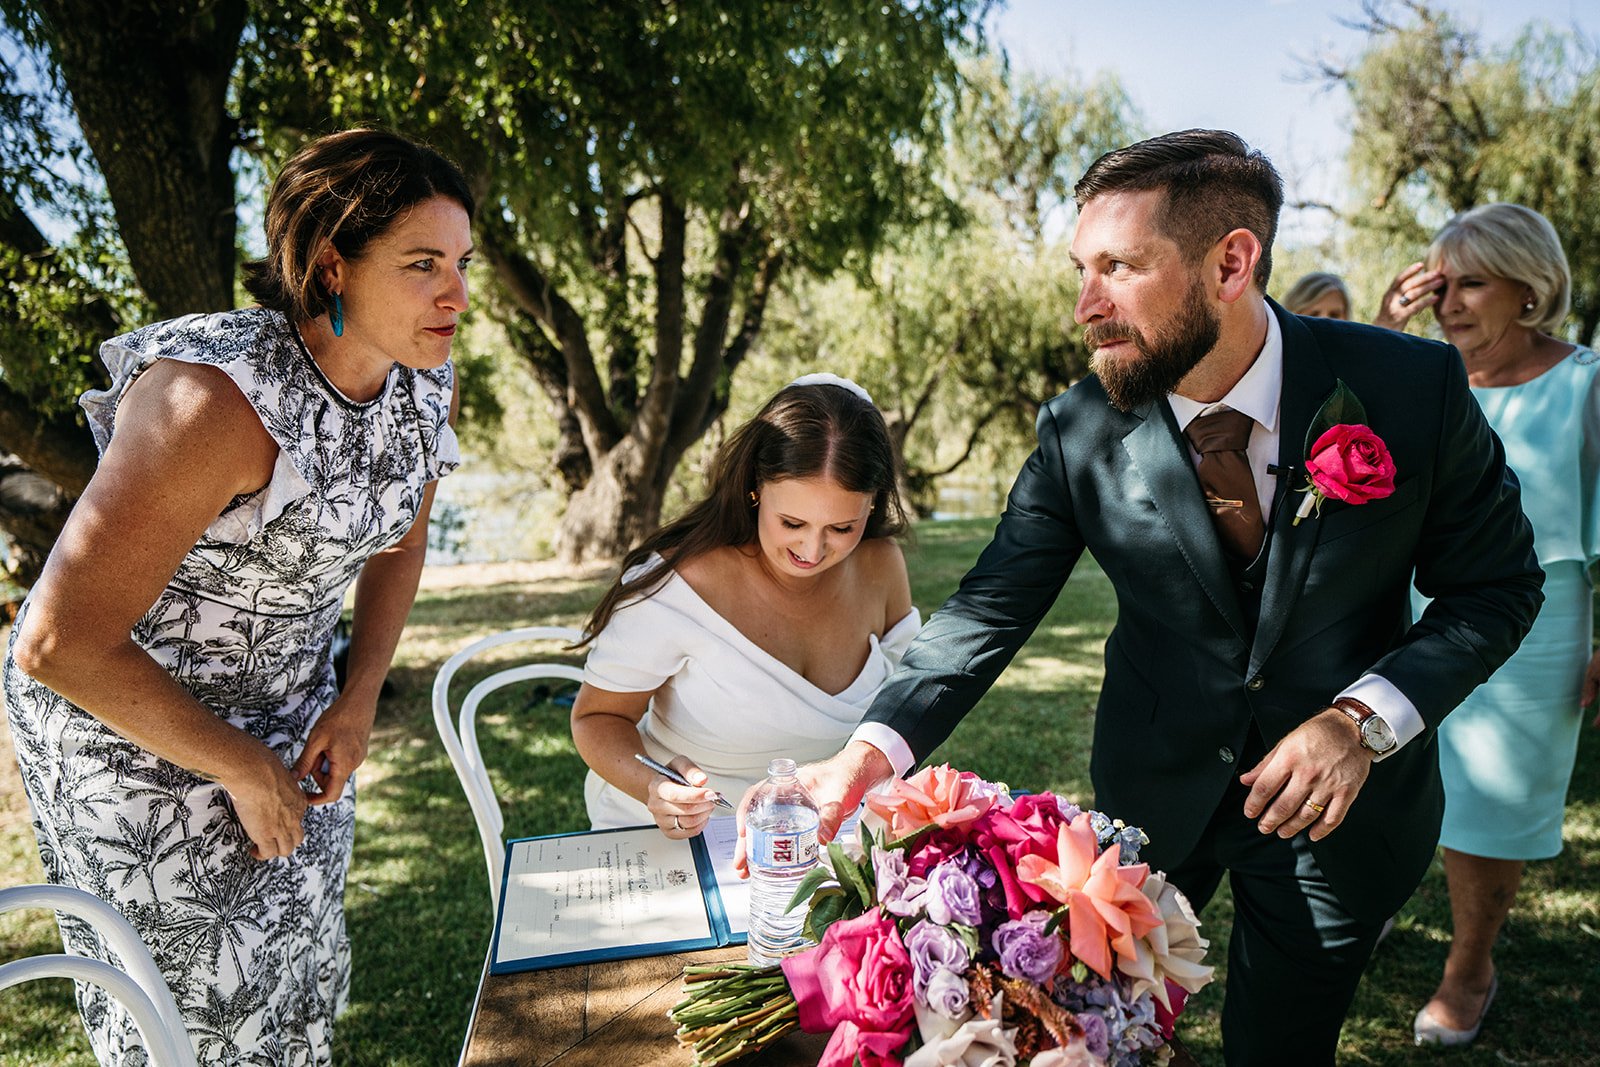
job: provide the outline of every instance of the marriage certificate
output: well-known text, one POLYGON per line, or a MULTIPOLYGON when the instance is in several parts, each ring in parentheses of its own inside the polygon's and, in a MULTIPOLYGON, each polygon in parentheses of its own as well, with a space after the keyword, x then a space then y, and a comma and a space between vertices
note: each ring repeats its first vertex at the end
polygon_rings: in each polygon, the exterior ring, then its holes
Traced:
POLYGON ((695 946, 714 946, 725 939, 714 927, 706 896, 716 899, 714 879, 707 878, 690 841, 668 839, 653 826, 529 839, 510 842, 496 940, 494 965, 510 969, 556 966, 584 960, 628 957, 695 946))

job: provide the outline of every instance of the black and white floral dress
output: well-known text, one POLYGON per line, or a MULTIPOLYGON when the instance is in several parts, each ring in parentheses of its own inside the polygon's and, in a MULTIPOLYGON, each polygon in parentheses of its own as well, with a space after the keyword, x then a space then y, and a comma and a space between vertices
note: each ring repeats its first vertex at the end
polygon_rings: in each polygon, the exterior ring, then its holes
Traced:
MULTIPOLYGON (((454 432, 447 424, 454 368, 421 371, 395 366, 377 400, 358 404, 341 395, 321 373, 285 316, 261 308, 162 322, 106 342, 101 351, 115 385, 82 398, 100 449, 110 440, 117 405, 135 377, 161 357, 214 366, 227 373, 253 405, 281 451, 268 486, 233 501, 208 529, 134 632, 135 639, 200 701, 294 763, 315 720, 337 695, 329 649, 347 586, 372 554, 398 541, 413 524, 427 483, 449 472, 460 461, 454 432)), ((4 668, 5 701, 45 870, 52 881, 84 888, 118 907, 141 933, 173 990, 201 1063, 283 1065, 329 1064, 332 1022, 347 1000, 350 961, 342 898, 354 834, 354 780, 337 802, 308 810, 304 844, 289 857, 258 862, 222 788, 149 754, 22 673, 8 654, 4 668)), ((146 1063, 142 1042, 125 1011, 96 987, 78 986, 79 1004, 98 1060, 121 1067, 146 1063)), ((111 959, 90 927, 69 919, 62 934, 71 952, 111 959)), ((28 625, 25 603, 12 637, 28 625)))

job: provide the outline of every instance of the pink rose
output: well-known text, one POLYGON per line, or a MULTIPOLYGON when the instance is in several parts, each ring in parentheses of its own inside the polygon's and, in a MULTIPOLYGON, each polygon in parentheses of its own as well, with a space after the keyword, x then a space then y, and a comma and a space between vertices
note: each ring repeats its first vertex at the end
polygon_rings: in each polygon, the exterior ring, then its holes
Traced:
POLYGON ((866 807, 887 825, 888 841, 900 840, 932 824, 950 830, 963 828, 981 816, 995 804, 994 789, 971 772, 959 772, 946 765, 927 768, 908 779, 892 781, 880 792, 866 797, 866 807))
POLYGON ((1162 1037, 1168 1041, 1174 1037, 1176 1021, 1183 1011, 1190 993, 1171 979, 1165 979, 1165 989, 1171 1006, 1163 1005, 1159 999, 1154 1000, 1154 1022, 1162 1037))
POLYGON ((1360 504, 1389 496, 1394 490, 1395 464, 1384 442, 1368 426, 1357 424, 1339 424, 1330 428, 1316 440, 1306 461, 1306 471, 1313 485, 1323 496, 1350 504, 1360 504))
POLYGON ((964 830, 935 830, 918 839, 909 853, 908 870, 912 877, 923 878, 935 867, 965 850, 969 842, 969 834, 964 830))
POLYGON ((894 922, 875 909, 853 919, 837 921, 827 928, 820 946, 783 960, 781 966, 797 1003, 800 1027, 808 1033, 825 1033, 848 1021, 866 1033, 908 1032, 913 1019, 913 972, 911 962, 894 922))
POLYGON ((1054 795, 1046 792, 1020 796, 1007 808, 994 807, 972 826, 973 840, 995 866, 1005 892, 1010 919, 1019 918, 1030 905, 1047 901, 1047 894, 1037 886, 1016 880, 1014 872, 1022 857, 1030 855, 1039 856, 1053 863, 1058 859, 1057 844, 1059 828, 1067 822, 1054 795))
POLYGON ((853 1023, 846 1020, 835 1029, 818 1063, 818 1067, 856 1067, 857 1063, 862 1067, 901 1067, 901 1059, 894 1054, 909 1038, 909 1030, 894 1032, 875 1032, 862 1030, 853 1023))

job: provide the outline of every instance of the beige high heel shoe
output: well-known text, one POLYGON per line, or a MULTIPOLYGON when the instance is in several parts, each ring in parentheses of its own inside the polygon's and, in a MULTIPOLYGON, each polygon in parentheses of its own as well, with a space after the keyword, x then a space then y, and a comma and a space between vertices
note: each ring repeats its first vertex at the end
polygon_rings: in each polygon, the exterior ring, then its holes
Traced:
POLYGON ((1445 1047, 1454 1047, 1467 1045, 1473 1042, 1479 1034, 1484 1020, 1497 992, 1499 978, 1496 973, 1491 975, 1491 981, 1478 1017, 1471 1029, 1452 1029, 1445 1026, 1431 1015, 1426 1006, 1417 1013, 1413 1026, 1414 1042, 1416 1046, 1433 1045, 1445 1047))

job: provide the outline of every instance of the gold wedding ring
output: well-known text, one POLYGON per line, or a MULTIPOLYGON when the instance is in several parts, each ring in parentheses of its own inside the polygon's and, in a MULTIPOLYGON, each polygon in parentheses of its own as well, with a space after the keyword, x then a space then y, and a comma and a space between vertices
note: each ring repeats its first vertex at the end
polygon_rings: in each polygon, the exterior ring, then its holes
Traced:
POLYGON ((1307 800, 1304 805, 1315 811, 1320 816, 1325 810, 1325 806, 1307 800))

